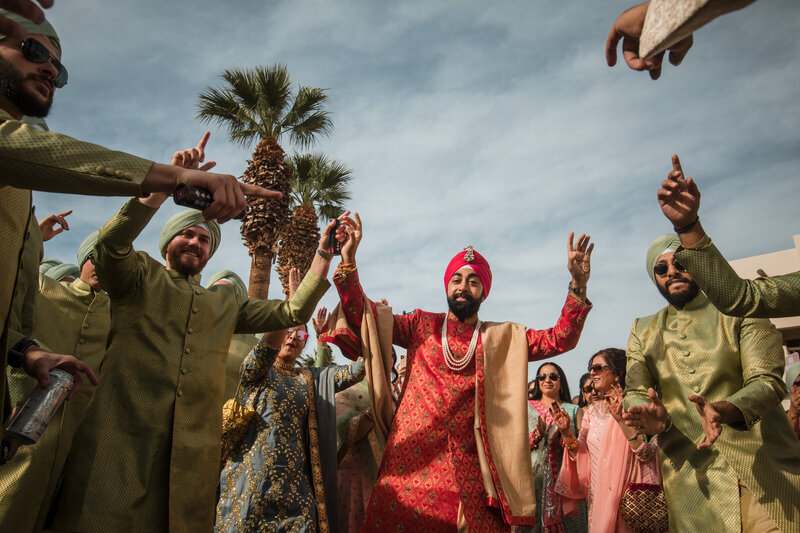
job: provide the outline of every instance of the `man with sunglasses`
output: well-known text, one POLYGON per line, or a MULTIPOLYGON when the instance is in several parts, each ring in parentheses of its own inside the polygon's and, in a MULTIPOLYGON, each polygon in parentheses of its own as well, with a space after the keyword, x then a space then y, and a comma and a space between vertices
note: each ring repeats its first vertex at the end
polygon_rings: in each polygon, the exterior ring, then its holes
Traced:
POLYGON ((670 531, 768 532, 792 530, 800 521, 800 444, 791 431, 781 403, 787 391, 783 379, 784 355, 781 336, 768 320, 735 318, 721 314, 700 291, 692 277, 675 257, 681 242, 677 234, 664 234, 653 242, 647 253, 646 266, 650 277, 669 304, 656 314, 633 321, 627 351, 626 424, 634 428, 638 434, 657 435, 661 450, 665 494, 670 506, 670 531))
MULTIPOLYGON (((0 28, 13 34, 0 33, 0 240, 4 247, 0 266, 0 366, 4 371, 8 361, 39 377, 39 384, 44 386, 49 382, 48 371, 56 366, 70 371, 80 384, 78 369, 85 371, 86 367, 73 358, 44 351, 31 339, 26 339, 21 333, 8 331, 8 319, 29 228, 32 223, 31 190, 107 196, 139 196, 154 192, 171 193, 180 182, 204 187, 214 192, 215 202, 203 212, 206 217, 224 222, 242 211, 245 205, 244 194, 280 197, 279 193, 240 183, 232 176, 161 164, 73 139, 53 132, 43 131, 20 122, 24 115, 44 117, 49 110, 56 89, 67 82, 67 72, 60 62, 61 50, 60 41, 53 27, 46 20, 38 23, 0 8, 0 28), (15 350, 9 355, 7 346, 15 350)), ((0 380, 0 420, 5 420, 8 414, 5 373, 0 380)), ((13 4, 15 9, 35 18, 42 18, 30 2, 21 1, 13 4)), ((89 370, 91 381, 95 379, 89 370)))

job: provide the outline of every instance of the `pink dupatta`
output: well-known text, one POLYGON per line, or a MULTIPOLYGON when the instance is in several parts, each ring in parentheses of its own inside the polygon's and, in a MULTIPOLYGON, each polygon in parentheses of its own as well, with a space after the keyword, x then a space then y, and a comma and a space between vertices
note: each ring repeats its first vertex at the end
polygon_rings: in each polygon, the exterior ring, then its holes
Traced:
POLYGON ((635 453, 631 448, 621 429, 613 417, 601 413, 602 402, 596 402, 588 408, 583 419, 576 458, 572 459, 565 448, 561 470, 556 483, 556 491, 563 496, 562 503, 564 514, 568 515, 575 511, 580 500, 586 499, 589 506, 589 532, 631 532, 618 512, 620 501, 627 487, 629 477, 636 461, 643 461, 640 467, 641 481, 661 484, 660 463, 655 442, 645 443, 635 453), (611 417, 600 437, 604 456, 597 458, 597 479, 591 479, 591 460, 587 443, 592 421, 598 417, 607 416, 611 417))

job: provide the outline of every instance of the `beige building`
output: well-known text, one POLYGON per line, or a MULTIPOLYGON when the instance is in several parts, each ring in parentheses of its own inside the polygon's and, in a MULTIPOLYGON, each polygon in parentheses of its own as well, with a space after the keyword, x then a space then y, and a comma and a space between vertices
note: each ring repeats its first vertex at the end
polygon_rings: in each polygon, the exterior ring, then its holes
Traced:
MULTIPOLYGON (((780 275, 792 272, 800 271, 800 235, 793 235, 794 247, 784 250, 731 261, 730 264, 740 277, 748 279, 754 279, 759 277, 780 275)), ((787 367, 794 363, 800 362, 800 316, 771 319, 783 336, 787 367)))

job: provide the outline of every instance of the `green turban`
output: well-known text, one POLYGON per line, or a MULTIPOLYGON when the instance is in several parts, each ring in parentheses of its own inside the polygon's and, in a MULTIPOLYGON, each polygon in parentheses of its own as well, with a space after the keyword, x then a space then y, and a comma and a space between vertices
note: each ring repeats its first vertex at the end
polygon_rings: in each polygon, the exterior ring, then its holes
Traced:
MULTIPOLYGON (((60 41, 56 32, 52 25, 46 20, 40 24, 36 24, 28 19, 16 14, 0 8, 0 15, 16 22, 24 28, 28 34, 35 35, 42 35, 48 38, 56 50, 56 56, 60 61, 62 52, 60 41)), ((0 33, 0 41, 8 36, 0 33)))
POLYGON ((786 367, 785 371, 787 388, 791 389, 791 387, 797 377, 800 373, 800 362, 792 364, 786 367))
POLYGON ((651 280, 656 284, 655 275, 652 269, 661 255, 667 252, 675 252, 680 245, 680 240, 677 234, 671 233, 664 234, 655 239, 648 249, 646 257, 646 264, 647 272, 651 280))
POLYGON ((247 298, 247 287, 241 278, 235 273, 229 270, 221 270, 210 277, 206 284, 206 288, 209 288, 219 281, 224 280, 230 283, 241 297, 247 298))
POLYGON ((87 236, 81 244, 78 249, 77 255, 78 265, 81 269, 85 262, 93 252, 95 244, 99 235, 99 231, 96 230, 87 236))
POLYGON ((54 258, 44 258, 41 262, 39 272, 42 274, 44 274, 49 270, 54 267, 62 263, 63 262, 59 260, 54 258))
POLYGON ((72 277, 76 279, 80 277, 81 271, 79 267, 75 265, 66 263, 62 263, 49 269, 44 275, 50 278, 59 281, 66 277, 72 277))
POLYGON ((210 246, 209 257, 213 256, 219 245, 221 237, 220 228, 219 224, 214 220, 205 220, 201 211, 193 209, 187 209, 171 217, 166 223, 162 229, 159 241, 159 249, 163 258, 166 258, 166 250, 169 243, 176 235, 193 226, 200 226, 204 228, 209 232, 210 238, 210 246))

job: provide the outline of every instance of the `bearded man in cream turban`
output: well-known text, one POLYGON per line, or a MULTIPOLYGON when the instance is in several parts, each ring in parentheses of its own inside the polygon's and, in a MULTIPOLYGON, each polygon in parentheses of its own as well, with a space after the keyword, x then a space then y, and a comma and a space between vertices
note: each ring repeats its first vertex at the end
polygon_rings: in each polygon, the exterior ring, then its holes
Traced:
POLYGON ((681 243, 677 234, 664 234, 652 243, 646 255, 647 273, 669 304, 655 314, 634 320, 627 348, 626 423, 642 435, 657 435, 662 459, 664 491, 669 504, 670 531, 766 532, 795 530, 800 520, 800 443, 792 432, 780 403, 787 391, 783 379, 784 355, 781 336, 767 319, 734 318, 721 314, 708 300, 675 255, 681 243))
MULTIPOLYGON (((219 224, 205 220, 199 211, 185 210, 170 218, 162 230, 158 245, 166 266, 131 245, 167 196, 153 194, 151 198, 130 200, 102 229, 92 252, 99 280, 111 298, 112 322, 108 351, 96 397, 76 435, 57 506, 53 529, 61 531, 101 532, 116 531, 210 531, 213 526, 221 447, 221 414, 228 349, 234 333, 255 333, 276 330, 307 322, 329 284, 325 279, 330 261, 319 253, 293 298, 288 301, 252 299, 229 284, 218 284, 205 288, 200 284, 200 273, 221 242, 219 224)), ((199 153, 194 149, 184 152, 183 163, 197 169, 199 153)), ((328 245, 328 232, 324 230, 320 245, 324 250, 328 245)))

